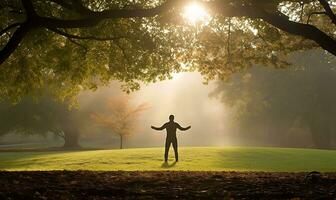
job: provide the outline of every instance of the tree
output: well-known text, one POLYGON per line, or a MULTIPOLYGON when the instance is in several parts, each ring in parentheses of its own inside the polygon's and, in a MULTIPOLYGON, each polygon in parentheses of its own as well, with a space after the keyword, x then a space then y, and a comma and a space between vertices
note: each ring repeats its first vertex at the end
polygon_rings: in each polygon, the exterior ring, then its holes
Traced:
POLYGON ((315 146, 321 148, 330 148, 336 144, 336 127, 335 123, 336 117, 336 95, 332 86, 336 84, 336 80, 335 61, 326 60, 326 55, 318 51, 311 51, 293 55, 293 59, 296 66, 295 68, 279 70, 260 68, 255 68, 244 74, 240 74, 236 76, 230 81, 226 83, 220 83, 218 89, 213 93, 221 96, 223 102, 230 106, 235 107, 237 124, 241 131, 256 138, 256 134, 262 132, 262 137, 258 140, 267 140, 273 143, 278 142, 277 145, 294 145, 300 141, 291 142, 296 133, 290 133, 289 130, 296 127, 301 128, 310 133, 315 146))
POLYGON ((134 107, 130 105, 129 100, 130 102, 130 97, 126 96, 121 97, 116 99, 109 99, 106 104, 106 109, 105 113, 91 113, 91 117, 96 123, 101 125, 105 127, 111 131, 111 133, 116 134, 120 137, 120 149, 124 148, 123 147, 124 138, 129 136, 136 131, 137 119, 140 113, 148 109, 148 104, 144 103, 134 107))
POLYGON ((204 1, 203 4, 215 17, 207 24, 196 28, 183 22, 180 15, 181 9, 190 1, 172 0, 148 1, 142 0, 130 1, 74 0, 65 1, 61 0, 3 0, 0 4, 0 25, 1 29, 0 34, 0 96, 17 100, 28 94, 38 95, 40 89, 48 86, 52 92, 62 99, 73 96, 83 89, 95 89, 98 85, 106 84, 111 80, 118 80, 124 83, 124 89, 128 91, 139 88, 139 82, 151 82, 171 77, 171 73, 186 69, 199 71, 209 80, 216 78, 225 79, 234 72, 239 72, 255 64, 267 64, 277 67, 288 67, 285 55, 294 51, 320 47, 336 56, 336 42, 333 36, 335 31, 335 2, 324 0, 224 0, 204 1))
POLYGON ((28 135, 37 134, 43 135, 51 132, 62 138, 64 142, 63 148, 78 148, 80 147, 78 142, 80 134, 79 126, 85 121, 85 113, 75 109, 70 109, 68 104, 54 101, 49 97, 45 97, 41 98, 37 101, 32 98, 26 97, 20 103, 13 105, 8 102, 1 102, 0 107, 0 136, 9 133, 15 133, 28 135))

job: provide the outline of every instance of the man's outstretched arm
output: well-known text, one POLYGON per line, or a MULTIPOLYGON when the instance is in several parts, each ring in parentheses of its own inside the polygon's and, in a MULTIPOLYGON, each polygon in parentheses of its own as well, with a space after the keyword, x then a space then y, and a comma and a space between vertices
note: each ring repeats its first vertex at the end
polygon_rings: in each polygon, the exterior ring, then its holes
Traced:
POLYGON ((166 124, 165 124, 160 127, 151 126, 152 129, 157 130, 162 130, 166 128, 166 124))
POLYGON ((177 128, 182 131, 185 131, 191 128, 191 126, 185 127, 186 128, 179 126, 181 125, 177 124, 177 128))

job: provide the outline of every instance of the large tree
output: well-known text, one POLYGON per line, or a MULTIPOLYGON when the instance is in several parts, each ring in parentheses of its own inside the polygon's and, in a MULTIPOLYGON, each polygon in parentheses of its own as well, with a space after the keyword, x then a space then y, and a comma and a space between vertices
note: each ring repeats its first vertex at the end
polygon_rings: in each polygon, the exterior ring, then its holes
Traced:
POLYGON ((48 133, 53 133, 64 140, 63 148, 76 148, 80 147, 79 144, 80 128, 82 128, 85 121, 90 116, 84 112, 74 108, 69 108, 69 104, 52 100, 50 97, 42 97, 37 101, 32 98, 25 97, 20 103, 14 105, 8 102, 0 102, 0 136, 5 134, 12 133, 27 135, 34 135, 32 134, 44 135, 48 133))
POLYGON ((187 0, 154 0, 150 1, 140 0, 111 1, 98 0, 3 0, 0 4, 0 47, 0 91, 1 97, 10 97, 15 100, 29 93, 35 94, 48 85, 58 97, 64 98, 72 96, 83 89, 94 89, 100 84, 107 84, 112 78, 123 82, 126 90, 138 89, 140 81, 148 82, 171 77, 171 72, 177 72, 185 69, 198 70, 208 79, 219 78, 224 79, 234 72, 240 71, 256 63, 268 64, 277 67, 283 67, 288 65, 284 56, 290 52, 302 49, 320 47, 336 56, 336 42, 334 38, 336 18, 334 14, 335 2, 324 0, 224 0, 202 1, 203 5, 212 15, 210 22, 194 27, 184 22, 180 14, 184 6, 191 2, 187 0))
POLYGON ((245 137, 256 138, 261 141, 279 145, 298 145, 306 143, 293 138, 298 138, 296 135, 301 133, 300 129, 307 133, 305 137, 300 139, 309 141, 309 135, 315 146, 322 148, 329 148, 336 144, 336 103, 336 94, 333 87, 336 83, 336 79, 335 60, 331 61, 325 57, 327 56, 319 51, 309 51, 311 52, 300 53, 293 56, 296 67, 291 69, 276 70, 267 68, 254 68, 246 73, 235 75, 230 82, 225 83, 221 82, 214 94, 219 94, 225 104, 232 106, 236 109, 236 126, 240 128, 241 137, 245 137))

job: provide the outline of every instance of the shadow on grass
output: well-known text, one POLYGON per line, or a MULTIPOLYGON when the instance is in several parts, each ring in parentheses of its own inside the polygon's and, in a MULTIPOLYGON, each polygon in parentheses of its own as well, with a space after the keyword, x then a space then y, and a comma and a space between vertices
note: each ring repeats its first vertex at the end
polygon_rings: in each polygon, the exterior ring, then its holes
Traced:
POLYGON ((171 168, 175 166, 177 162, 176 161, 170 164, 167 162, 163 162, 161 166, 161 168, 171 168))

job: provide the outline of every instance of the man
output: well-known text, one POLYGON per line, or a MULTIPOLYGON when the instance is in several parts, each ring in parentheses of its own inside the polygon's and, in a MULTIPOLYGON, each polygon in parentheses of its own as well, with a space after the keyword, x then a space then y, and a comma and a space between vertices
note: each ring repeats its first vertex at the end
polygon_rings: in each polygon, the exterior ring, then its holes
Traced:
POLYGON ((177 143, 176 132, 177 128, 182 131, 183 131, 187 130, 191 128, 191 126, 189 126, 185 128, 181 127, 178 123, 174 122, 174 115, 170 115, 169 118, 169 122, 165 123, 163 126, 159 127, 157 127, 151 126, 152 129, 157 130, 161 130, 166 129, 167 133, 165 147, 165 151, 164 158, 166 163, 168 160, 168 154, 171 143, 172 143, 174 149, 175 157, 176 162, 178 162, 178 147, 177 143))

